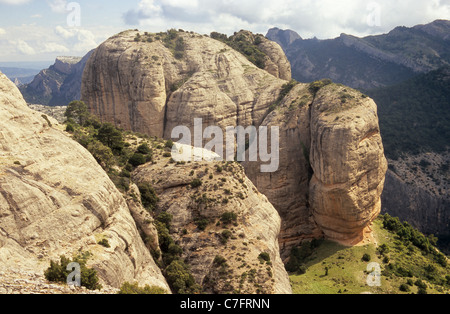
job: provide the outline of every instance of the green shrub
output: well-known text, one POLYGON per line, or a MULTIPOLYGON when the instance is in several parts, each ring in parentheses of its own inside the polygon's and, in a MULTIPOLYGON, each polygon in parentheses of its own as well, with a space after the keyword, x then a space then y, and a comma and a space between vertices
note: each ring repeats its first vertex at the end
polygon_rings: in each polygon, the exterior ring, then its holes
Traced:
POLYGON ((156 207, 156 206, 159 201, 159 199, 153 187, 148 183, 140 183, 139 185, 138 183, 138 188, 141 194, 141 200, 144 207, 145 208, 149 211, 153 211, 156 207))
POLYGON ((332 81, 329 79, 322 79, 324 80, 316 81, 310 84, 309 89, 309 90, 315 97, 320 90, 321 89, 326 86, 332 84, 332 81))
POLYGON ((221 240, 222 244, 226 244, 228 241, 232 236, 232 232, 229 230, 223 230, 221 234, 221 240))
POLYGON ((201 290, 200 286, 195 283, 195 280, 190 271, 188 267, 183 261, 179 260, 174 260, 165 270, 166 278, 169 284, 175 293, 180 294, 192 294, 200 292, 201 290))
POLYGON ((90 115, 87 105, 84 102, 80 101, 73 101, 68 104, 68 105, 65 112, 65 116, 68 120, 72 120, 79 124, 81 126, 85 126, 85 122, 89 119, 90 115))
POLYGON ((227 263, 226 264, 226 259, 223 257, 219 255, 217 255, 214 260, 213 263, 214 266, 217 267, 221 267, 226 265, 227 263))
POLYGON ((170 229, 171 223, 173 219, 173 215, 169 213, 165 212, 161 212, 156 219, 158 221, 162 223, 166 226, 167 229, 170 229))
POLYGON ((139 153, 134 153, 130 158, 128 161, 134 168, 138 167, 146 163, 147 161, 146 157, 143 154, 139 153))
POLYGON ((144 143, 139 146, 138 147, 136 151, 136 152, 141 154, 143 155, 147 155, 151 153, 152 152, 148 145, 146 144, 148 143, 144 143))
POLYGON ((400 291, 404 292, 408 292, 410 291, 410 287, 406 284, 401 284, 399 288, 400 291))
POLYGON ((73 133, 75 130, 74 126, 72 124, 68 123, 66 127, 66 132, 73 133))
POLYGON ((427 286, 422 280, 418 279, 413 283, 419 288, 424 289, 426 290, 427 288, 427 286))
POLYGON ((110 248, 110 245, 108 240, 104 238, 105 239, 100 240, 98 243, 98 244, 103 246, 107 248, 110 248))
POLYGON ((226 44, 242 54, 251 62, 259 68, 264 69, 265 67, 266 55, 258 46, 262 41, 262 36, 257 36, 253 39, 244 35, 239 33, 229 37, 226 35, 215 32, 210 33, 211 38, 218 40, 226 44))
POLYGON ((226 225, 230 224, 237 221, 237 214, 233 212, 226 212, 221 215, 221 222, 226 225))
POLYGON ((104 145, 100 142, 94 139, 91 139, 88 143, 86 148, 96 160, 101 167, 106 171, 108 171, 112 167, 115 162, 114 156, 112 150, 108 147, 104 145))
POLYGON ((132 284, 128 282, 125 282, 121 287, 119 292, 118 293, 118 294, 125 295, 129 294, 132 295, 154 295, 167 294, 166 290, 160 287, 156 286, 151 286, 147 285, 144 287, 139 287, 138 283, 134 283, 132 284))
POLYGON ((115 126, 110 123, 105 123, 98 129, 97 139, 112 150, 115 155, 119 155, 122 151, 124 147, 125 143, 123 139, 123 135, 121 131, 116 128, 115 126))
POLYGON ((371 258, 371 256, 369 254, 365 253, 362 258, 362 260, 366 262, 370 262, 371 258))
POLYGON ((201 186, 202 185, 202 181, 199 179, 195 179, 190 183, 192 184, 190 184, 192 188, 197 188, 201 186))
POLYGON ((169 248, 172 243, 175 243, 170 235, 169 230, 165 224, 158 221, 154 223, 158 233, 158 239, 161 251, 163 252, 163 255, 169 251, 169 248))
POLYGON ((80 264, 81 278, 81 286, 85 287, 90 290, 99 290, 103 287, 100 285, 96 270, 92 269, 86 267, 86 263, 88 258, 87 255, 77 255, 73 260, 73 261, 63 256, 60 257, 60 262, 50 261, 50 267, 43 273, 46 279, 51 282, 63 283, 67 283, 67 277, 71 274, 73 270, 67 270, 67 266, 72 262, 80 264))
POLYGON ((205 218, 202 218, 195 220, 195 223, 197 227, 200 231, 204 231, 208 225, 209 224, 209 220, 205 218))
POLYGON ((299 272, 300 268, 305 264, 314 252, 314 249, 320 245, 320 242, 316 243, 317 242, 305 242, 299 247, 295 247, 291 249, 291 253, 288 261, 285 266, 285 268, 287 271, 292 273, 299 272))
POLYGON ((270 255, 266 252, 261 253, 258 257, 258 258, 260 261, 269 262, 271 261, 270 255))

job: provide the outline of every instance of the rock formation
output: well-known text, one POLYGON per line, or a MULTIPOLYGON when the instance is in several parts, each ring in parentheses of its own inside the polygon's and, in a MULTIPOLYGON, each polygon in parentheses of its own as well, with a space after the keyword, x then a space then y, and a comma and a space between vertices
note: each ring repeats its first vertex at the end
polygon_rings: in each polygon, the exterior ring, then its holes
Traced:
POLYGON ((287 47, 297 40, 299 39, 302 40, 301 36, 297 33, 295 31, 289 30, 283 30, 276 27, 269 29, 269 30, 266 36, 266 37, 272 41, 277 42, 283 49, 287 47))
POLYGON ((3 272, 11 268, 23 271, 30 271, 41 276, 51 260, 58 261, 61 254, 70 257, 79 252, 90 252, 92 257, 88 262, 88 266, 95 268, 103 284, 117 288, 126 281, 159 286, 170 292, 168 285, 144 244, 140 236, 125 200, 103 170, 88 152, 59 129, 57 121, 28 108, 18 89, 4 75, 0 74, 0 263, 3 272), (110 249, 97 244, 102 239, 106 239, 110 245, 110 249))
POLYGON ((387 163, 384 152, 378 121, 376 104, 370 99, 358 92, 334 85, 328 85, 319 91, 311 108, 311 166, 313 170, 313 175, 310 185, 310 201, 316 222, 327 237, 333 239, 347 243, 355 244, 363 240, 365 231, 379 214, 381 210, 381 196, 384 186, 387 163))
POLYGON ((280 168, 276 173, 264 174, 259 171, 259 163, 245 162, 244 166, 249 177, 261 192, 267 195, 269 199, 279 211, 283 219, 280 245, 285 256, 289 253, 289 249, 305 240, 323 237, 352 245, 364 242, 364 234, 381 211, 380 197, 383 189, 387 165, 381 140, 375 102, 358 92, 342 86, 333 84, 322 87, 319 91, 311 89, 313 84, 297 84, 275 110, 263 121, 262 125, 280 127, 280 168))
POLYGON ((278 239, 281 223, 280 215, 263 194, 258 192, 251 181, 247 178, 242 167, 238 163, 224 162, 169 163, 169 159, 160 156, 152 163, 139 167, 133 174, 133 180, 137 183, 150 183, 154 187, 159 198, 155 216, 163 212, 171 214, 173 218, 171 224, 170 233, 176 243, 183 248, 182 258, 188 264, 197 283, 201 285, 206 293, 231 293, 235 292, 248 294, 261 293, 288 294, 292 292, 287 274, 280 257, 278 239), (226 223, 222 216, 227 213, 234 213, 236 218, 226 223), (259 256, 263 253, 267 253, 270 259, 269 264, 259 256), (200 186, 190 186, 194 179, 202 181, 200 186), (207 226, 199 227, 198 221, 204 221, 207 226), (222 264, 218 263, 216 256, 223 258, 222 264))
MULTIPOLYGON (((321 89, 314 85, 300 84, 289 90, 290 75, 285 76, 276 71, 272 74, 255 66, 245 57, 220 41, 188 32, 151 34, 133 31, 126 31, 109 39, 96 50, 88 62, 83 78, 82 98, 103 121, 108 121, 126 129, 170 139, 172 130, 178 126, 185 126, 194 132, 194 119, 203 118, 203 127, 218 126, 222 128, 240 126, 280 126, 280 168, 276 173, 260 173, 260 163, 248 162, 243 164, 247 174, 259 191, 265 194, 280 214, 282 221, 280 241, 285 257, 291 247, 307 240, 325 236, 331 239, 351 244, 362 241, 365 231, 380 212, 380 198, 387 166, 379 132, 376 103, 360 93, 339 85, 332 84, 321 89)), ((278 45, 270 45, 263 40, 259 47, 267 46, 267 55, 273 64, 284 64, 285 57, 278 45)), ((242 38, 251 38, 250 32, 241 31, 242 38)))
MULTIPOLYGON (((173 127, 182 125, 192 127, 194 118, 202 118, 205 125, 231 126, 260 124, 269 107, 278 96, 279 89, 284 81, 258 68, 242 55, 223 43, 201 35, 179 31, 176 38, 184 44, 179 56, 170 47, 166 34, 146 34, 142 32, 126 31, 111 38, 97 48, 88 62, 83 76, 82 93, 82 100, 89 104, 91 111, 105 121, 113 122, 122 128, 155 136, 170 138, 173 127)), ((290 70, 279 72, 280 68, 289 64, 281 49, 275 55, 276 47, 271 44, 264 44, 270 56, 271 64, 284 79, 290 79, 290 70)))
MULTIPOLYGON (((442 195, 437 195, 426 189, 423 185, 410 183, 393 171, 388 171, 386 178, 386 186, 385 191, 382 196, 382 211, 395 217, 399 217, 402 221, 406 221, 426 234, 432 234, 436 235, 443 240, 449 238, 450 234, 449 230, 450 216, 450 201, 448 194, 442 195)), ((440 249, 443 250, 448 254, 450 248, 444 247, 440 249)))

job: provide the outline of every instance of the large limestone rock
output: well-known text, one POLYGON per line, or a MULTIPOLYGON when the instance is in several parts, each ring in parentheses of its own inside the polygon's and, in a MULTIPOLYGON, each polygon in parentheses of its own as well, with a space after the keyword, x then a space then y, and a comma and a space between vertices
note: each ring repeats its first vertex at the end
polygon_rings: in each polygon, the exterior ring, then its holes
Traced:
POLYGON ((264 195, 258 192, 252 183, 246 176, 242 167, 236 163, 218 162, 171 163, 167 157, 154 157, 154 162, 140 167, 133 173, 133 181, 140 183, 149 183, 153 185, 160 200, 155 211, 155 217, 165 211, 173 216, 170 233, 175 242, 183 249, 182 257, 190 267, 197 283, 203 287, 205 293, 231 293, 235 292, 248 294, 263 293, 287 294, 292 293, 288 277, 280 257, 278 239, 280 231, 281 221, 279 214, 264 195), (221 221, 222 213, 236 213, 237 220, 226 225, 221 221), (208 223, 204 231, 198 228, 197 221, 206 219, 208 223), (270 257, 270 264, 258 258, 261 253, 267 253, 270 257), (202 181, 201 187, 192 187, 191 183, 198 178, 202 181), (225 258, 225 263, 219 265, 215 262, 217 255, 225 258), (226 239, 223 233, 226 229, 229 233, 226 239))
POLYGON ((260 163, 245 162, 244 166, 249 177, 260 191, 265 194, 278 210, 283 220, 280 241, 283 257, 287 257, 291 247, 297 245, 303 241, 323 237, 351 245, 363 242, 370 236, 370 225, 380 212, 380 198, 387 166, 379 130, 376 104, 372 100, 349 88, 333 84, 321 88, 316 94, 311 90, 309 84, 298 84, 289 93, 275 110, 267 116, 262 125, 280 127, 280 167, 275 173, 263 173, 259 171, 260 163))
POLYGON ((159 137, 170 138, 173 127, 182 125, 192 127, 194 118, 202 118, 205 125, 233 126, 240 125, 244 126, 260 124, 267 113, 268 108, 276 99, 285 79, 290 79, 290 66, 279 45, 265 40, 260 45, 267 51, 268 65, 276 76, 256 67, 242 55, 223 43, 205 36, 186 32, 179 32, 177 36, 182 39, 184 44, 182 57, 175 58, 176 53, 165 45, 162 39, 166 34, 146 34, 142 32, 126 31, 109 39, 96 49, 88 62, 83 76, 82 91, 82 98, 96 115, 123 128, 159 137), (141 36, 139 41, 135 41, 137 33, 141 36))
POLYGON ((328 85, 320 90, 311 109, 311 166, 314 172, 310 185, 310 200, 315 220, 328 238, 351 244, 356 244, 364 240, 364 233, 381 211, 381 196, 384 186, 387 163, 385 156, 379 127, 376 104, 369 98, 363 96, 358 92, 335 85, 328 85))
POLYGON ((19 91, 4 75, 0 73, 0 267, 4 270, 10 268, 26 270, 42 275, 51 260, 58 260, 61 255, 69 257, 79 252, 89 252, 93 255, 87 264, 96 269, 103 283, 117 288, 126 281, 159 286, 169 291, 169 287, 142 240, 124 198, 92 156, 82 147, 57 128, 57 122, 28 108, 19 91), (108 239, 110 249, 97 244, 100 239, 108 239))

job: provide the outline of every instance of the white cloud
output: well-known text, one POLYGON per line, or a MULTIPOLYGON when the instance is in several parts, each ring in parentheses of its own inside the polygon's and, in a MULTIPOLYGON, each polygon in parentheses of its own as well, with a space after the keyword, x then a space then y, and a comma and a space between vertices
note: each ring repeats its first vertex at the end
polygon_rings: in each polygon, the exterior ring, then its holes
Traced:
POLYGON ((0 36, 3 35, 7 34, 6 33, 6 30, 2 28, 0 28, 0 36))
POLYGON ((57 26, 55 29, 55 33, 71 47, 76 52, 84 51, 86 52, 96 47, 98 44, 96 37, 92 31, 86 29, 78 28, 65 28, 61 26, 57 26))
POLYGON ((49 0, 47 1, 52 11, 56 13, 67 13, 67 1, 65 0, 49 0))
POLYGON ((41 53, 69 53, 70 51, 66 46, 56 43, 46 43, 45 42, 44 47, 41 51, 41 53))
POLYGON ((0 0, 0 4, 17 5, 21 5, 29 2, 33 0, 0 0))
POLYGON ((10 43, 15 46, 18 52, 23 54, 26 55, 35 55, 36 53, 35 49, 31 47, 28 43, 23 40, 19 40, 11 40, 10 43))
POLYGON ((75 36, 76 34, 76 29, 67 29, 63 27, 58 25, 55 29, 55 33, 65 39, 71 38, 75 36))
POLYGON ((304 37, 330 38, 339 36, 343 32, 359 36, 378 33, 387 32, 399 25, 410 26, 431 22, 436 19, 450 19, 450 0, 433 0, 429 1, 415 0, 376 0, 372 1, 377 7, 378 11, 374 12, 372 7, 368 6, 371 1, 351 0, 248 0, 244 1, 240 0, 141 0, 136 9, 127 11, 123 17, 127 24, 149 27, 152 32, 158 27, 162 30, 173 27, 196 31, 203 30, 207 32, 212 30, 228 33, 232 30, 237 31, 244 28, 257 32, 264 33, 270 28, 274 26, 296 30, 304 37), (367 18, 374 14, 379 14, 378 19, 381 25, 370 25, 367 18))

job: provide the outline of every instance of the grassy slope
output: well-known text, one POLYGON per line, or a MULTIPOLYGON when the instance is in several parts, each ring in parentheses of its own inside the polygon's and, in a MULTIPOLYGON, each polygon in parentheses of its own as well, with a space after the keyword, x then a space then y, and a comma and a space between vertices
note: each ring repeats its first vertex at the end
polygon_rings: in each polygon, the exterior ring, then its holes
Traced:
MULTIPOLYGON (((407 279, 393 275, 387 276, 382 273, 381 282, 381 287, 369 287, 366 282, 368 273, 366 270, 369 263, 374 262, 379 263, 383 271, 386 267, 376 249, 375 244, 358 247, 346 247, 326 240, 313 254, 310 261, 306 264, 307 272, 303 275, 290 274, 290 278, 294 294, 335 294, 339 293, 352 294, 370 293, 379 294, 395 294, 406 293, 399 290, 400 285, 406 283, 407 279), (371 262, 366 262, 361 259, 366 252, 371 256, 371 262), (325 277, 325 267, 329 268, 328 275, 325 277)), ((382 228, 382 222, 379 218, 373 225, 375 238, 378 245, 387 244, 391 250, 388 254, 391 263, 401 265, 415 273, 423 273, 423 268, 429 264, 435 265, 438 269, 439 277, 450 275, 450 267, 443 268, 436 263, 429 256, 425 256, 416 248, 409 256, 405 247, 398 242, 395 235, 382 228)), ((443 287, 427 282, 427 294, 450 293, 449 286, 443 287)), ((415 285, 410 287, 409 293, 417 293, 418 289, 415 285)), ((410 278, 415 282, 417 277, 410 278)))

